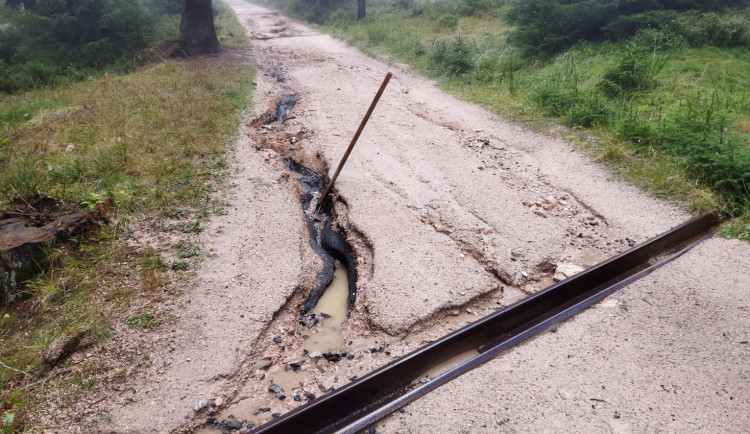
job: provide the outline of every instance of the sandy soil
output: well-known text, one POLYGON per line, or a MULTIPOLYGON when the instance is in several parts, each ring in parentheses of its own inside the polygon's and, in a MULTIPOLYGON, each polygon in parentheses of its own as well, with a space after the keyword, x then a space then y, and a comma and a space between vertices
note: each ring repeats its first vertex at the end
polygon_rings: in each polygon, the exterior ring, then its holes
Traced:
MULTIPOLYGON (((150 362, 133 366, 118 386, 96 401, 96 412, 73 425, 49 422, 49 431, 148 432, 188 432, 225 409, 237 413, 239 401, 251 412, 260 405, 281 413, 301 404, 290 399, 281 401, 267 390, 269 382, 283 383, 288 394, 324 393, 445 333, 549 285, 558 264, 573 264, 584 268, 659 233, 690 217, 683 210, 610 178, 607 172, 566 142, 527 130, 443 93, 432 83, 402 68, 374 60, 339 41, 317 33, 268 10, 237 0, 227 0, 254 39, 252 48, 258 67, 255 109, 241 128, 229 214, 213 219, 199 241, 219 257, 204 262, 194 281, 186 282, 174 302, 175 321, 143 336, 121 329, 111 344, 150 362), (300 187, 289 179, 282 161, 285 155, 330 176, 388 70, 395 74, 337 183, 335 194, 337 223, 355 249, 360 277, 357 303, 344 332, 350 358, 334 364, 313 355, 300 373, 289 374, 288 365, 301 360, 304 327, 297 323, 301 304, 320 264, 310 248, 299 202, 300 187), (282 94, 296 93, 297 103, 283 127, 263 127, 282 94)), ((733 396, 729 405, 714 409, 731 413, 747 402, 747 386, 731 386, 732 379, 747 378, 747 347, 733 341, 747 340, 747 299, 726 294, 711 299, 716 316, 724 310, 746 316, 730 328, 735 371, 681 382, 676 378, 709 371, 712 361, 690 356, 691 364, 674 371, 683 359, 661 350, 665 337, 647 334, 656 318, 665 324, 667 314, 653 306, 678 304, 683 313, 694 312, 692 294, 707 295, 695 287, 690 298, 658 299, 649 285, 653 277, 616 299, 614 306, 595 308, 565 325, 557 335, 545 335, 444 388, 428 400, 411 405, 407 414, 385 421, 384 431, 420 431, 431 423, 434 431, 474 431, 482 422, 487 430, 497 430, 498 421, 515 430, 575 430, 579 425, 615 429, 626 421, 630 430, 692 428, 647 418, 637 411, 660 390, 643 393, 634 386, 602 394, 574 385, 575 372, 586 372, 586 388, 619 384, 612 377, 652 375, 670 391, 703 388, 733 396), (605 366, 620 352, 611 336, 625 336, 636 331, 623 353, 641 350, 646 355, 614 370, 605 366), (550 374, 548 365, 565 366, 552 348, 542 349, 549 340, 577 363, 565 376, 550 374), (581 404, 620 411, 623 416, 613 426, 581 404), (565 391, 549 410, 539 410, 556 396, 541 394, 549 387, 565 391), (556 425, 545 425, 536 412, 554 415, 556 425), (507 369, 524 382, 508 382, 507 369), (596 340, 583 339, 607 325, 596 340), (515 399, 533 392, 534 403, 515 399), (585 401, 594 397, 614 404, 585 401), (636 322, 624 327, 622 317, 636 322)), ((747 250, 747 244, 714 242, 705 255, 724 267, 717 288, 736 289, 742 280, 731 283, 730 251, 747 250)), ((681 415, 715 401, 692 401, 677 411, 666 405, 655 408, 681 415)), ((713 339, 701 354, 722 354, 724 340, 713 339)), ((699 258, 692 263, 699 271, 713 263, 699 258)), ((657 275, 679 279, 668 267, 657 275)))

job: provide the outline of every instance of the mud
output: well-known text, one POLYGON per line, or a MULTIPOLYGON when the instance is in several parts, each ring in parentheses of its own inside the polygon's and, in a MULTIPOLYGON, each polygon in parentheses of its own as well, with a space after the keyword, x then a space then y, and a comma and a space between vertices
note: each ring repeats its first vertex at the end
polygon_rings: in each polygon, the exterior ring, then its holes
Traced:
MULTIPOLYGON (((283 94, 276 106, 274 113, 268 121, 263 125, 268 126, 279 126, 284 123, 288 111, 292 109, 296 104, 296 94, 283 94)), ((274 75, 278 82, 284 82, 280 75, 272 73, 272 77, 274 75)))
POLYGON ((306 341, 304 347, 308 352, 337 353, 344 350, 345 344, 342 332, 342 325, 346 320, 349 314, 348 302, 349 296, 349 285, 346 268, 337 263, 333 281, 326 287, 325 291, 316 304, 311 312, 311 316, 314 315, 318 323, 315 329, 306 341))
MULTIPOLYGON (((294 178, 303 187, 304 192, 300 197, 300 202, 305 213, 305 222, 308 230, 310 246, 323 262, 323 268, 317 275, 304 305, 302 316, 308 313, 315 307, 327 288, 334 279, 335 261, 340 261, 345 267, 347 275, 348 294, 345 300, 349 312, 355 304, 357 291, 357 266, 352 257, 352 248, 343 236, 333 228, 333 204, 328 201, 318 207, 317 199, 324 187, 324 181, 318 174, 287 156, 283 159, 289 170, 298 175, 294 178)), ((318 321, 314 318, 307 317, 300 320, 309 326, 318 321)))

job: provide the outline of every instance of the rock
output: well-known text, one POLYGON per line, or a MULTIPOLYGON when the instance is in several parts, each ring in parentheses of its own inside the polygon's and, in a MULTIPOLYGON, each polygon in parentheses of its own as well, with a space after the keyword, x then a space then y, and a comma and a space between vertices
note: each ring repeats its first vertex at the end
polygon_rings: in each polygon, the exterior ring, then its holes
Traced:
POLYGON ((256 370, 264 370, 269 368, 272 364, 271 360, 267 359, 261 359, 255 363, 254 368, 256 370))
POLYGON ((32 278, 40 272, 46 270, 48 263, 46 254, 51 248, 73 236, 98 226, 99 222, 106 221, 114 202, 110 196, 105 201, 88 210, 70 214, 60 217, 41 227, 28 227, 22 218, 12 218, 0 221, 0 307, 10 306, 16 299, 19 284, 32 278))
POLYGON ((224 401, 223 397, 220 396, 215 399, 214 402, 217 407, 221 407, 223 405, 224 401))
POLYGON ((554 275, 552 279, 559 282, 584 270, 583 268, 575 264, 569 263, 558 263, 554 275))
POLYGON ((209 406, 210 402, 209 400, 199 400, 193 407, 194 412, 199 412, 209 406))
POLYGON ((283 388, 273 383, 271 383, 271 384, 268 388, 268 390, 276 394, 279 394, 283 392, 283 388))
POLYGON ((227 420, 222 420, 220 424, 219 425, 231 431, 232 430, 238 430, 242 428, 243 422, 239 420, 237 420, 234 416, 230 416, 227 420))
POLYGON ((336 352, 327 352, 323 354, 323 357, 330 362, 338 362, 342 360, 342 355, 336 352))
POLYGON ((319 383, 321 387, 324 391, 328 391, 332 389, 334 387, 334 383, 332 379, 328 378, 322 378, 319 383))

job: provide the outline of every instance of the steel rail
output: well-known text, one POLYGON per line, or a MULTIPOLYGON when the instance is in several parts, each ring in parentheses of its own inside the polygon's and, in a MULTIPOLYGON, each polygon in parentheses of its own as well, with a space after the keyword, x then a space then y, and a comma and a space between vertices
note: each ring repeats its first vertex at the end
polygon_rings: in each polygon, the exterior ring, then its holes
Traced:
POLYGON ((489 315, 407 355, 367 375, 255 429, 252 433, 280 433, 357 432, 451 380, 488 361, 499 354, 594 304, 617 290, 646 275, 677 257, 713 234, 718 221, 716 215, 706 214, 684 223, 644 243, 524 299, 502 310, 489 315), (469 352, 476 351, 478 355, 425 383, 417 381, 431 368, 469 352))

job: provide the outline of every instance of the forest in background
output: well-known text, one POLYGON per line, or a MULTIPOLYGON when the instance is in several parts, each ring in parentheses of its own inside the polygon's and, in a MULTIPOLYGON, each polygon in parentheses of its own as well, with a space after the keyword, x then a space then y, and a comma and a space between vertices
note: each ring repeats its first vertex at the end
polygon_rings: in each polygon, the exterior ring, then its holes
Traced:
POLYGON ((88 79, 105 71, 120 72, 129 71, 143 62, 143 50, 159 40, 179 38, 180 13, 182 12, 184 0, 5 0, 4 5, 0 6, 0 92, 11 93, 32 88, 88 79))
POLYGON ((722 232, 726 236, 750 239, 750 9, 748 0, 437 0, 370 0, 365 20, 356 20, 357 7, 354 1, 324 0, 268 0, 270 4, 288 14, 307 21, 368 51, 408 65, 425 75, 436 78, 444 88, 507 117, 535 125, 550 119, 572 128, 568 138, 580 142, 598 158, 608 164, 614 173, 660 196, 680 200, 696 213, 713 210, 733 219, 722 232))

